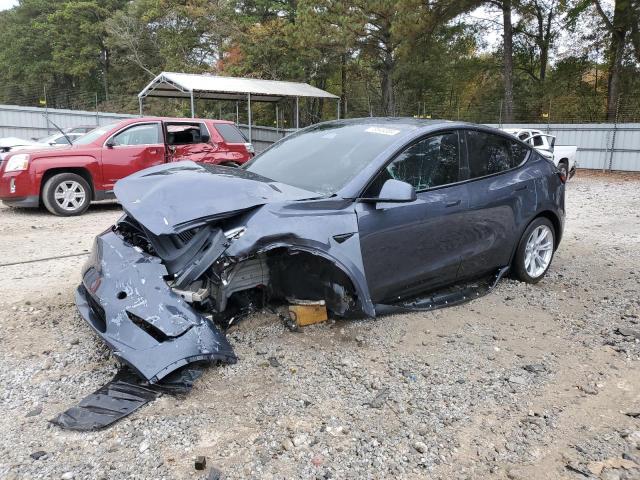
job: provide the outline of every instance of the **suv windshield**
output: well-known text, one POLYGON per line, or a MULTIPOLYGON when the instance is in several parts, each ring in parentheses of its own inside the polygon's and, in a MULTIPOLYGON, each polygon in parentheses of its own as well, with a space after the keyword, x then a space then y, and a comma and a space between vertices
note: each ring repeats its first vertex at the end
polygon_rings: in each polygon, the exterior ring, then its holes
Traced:
POLYGON ((74 141, 74 145, 84 145, 92 143, 97 139, 107 132, 114 128, 120 122, 118 122, 98 127, 92 130, 86 134, 74 141))
POLYGON ((273 180, 325 195, 333 194, 342 188, 387 147, 396 142, 401 135, 409 129, 416 128, 412 125, 393 123, 355 123, 336 121, 331 123, 319 124, 285 138, 275 144, 243 167, 250 171, 273 180))

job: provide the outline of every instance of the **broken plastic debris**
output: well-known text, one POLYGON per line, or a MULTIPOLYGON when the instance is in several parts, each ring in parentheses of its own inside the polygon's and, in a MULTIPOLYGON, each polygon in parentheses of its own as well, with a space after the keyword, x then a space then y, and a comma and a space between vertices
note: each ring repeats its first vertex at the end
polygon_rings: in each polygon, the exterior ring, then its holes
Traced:
POLYGON ((159 397, 163 392, 170 393, 187 393, 191 388, 195 380, 202 374, 202 370, 192 369, 184 369, 176 371, 169 375, 161 382, 152 385, 135 375, 130 369, 125 367, 118 371, 112 380, 84 398, 75 406, 61 413, 50 422, 64 429, 80 431, 90 431, 102 429, 129 415, 141 407, 159 397))
POLYGON ((206 467, 206 457, 204 456, 198 456, 199 457, 196 457, 195 463, 194 465, 196 470, 204 470, 206 467))
POLYGON ((440 290, 423 295, 418 296, 391 304, 375 304, 376 316, 400 313, 405 313, 415 311, 428 311, 466 303, 474 299, 487 294, 493 290, 503 276, 509 271, 509 267, 503 267, 493 275, 484 279, 463 284, 456 284, 440 290))

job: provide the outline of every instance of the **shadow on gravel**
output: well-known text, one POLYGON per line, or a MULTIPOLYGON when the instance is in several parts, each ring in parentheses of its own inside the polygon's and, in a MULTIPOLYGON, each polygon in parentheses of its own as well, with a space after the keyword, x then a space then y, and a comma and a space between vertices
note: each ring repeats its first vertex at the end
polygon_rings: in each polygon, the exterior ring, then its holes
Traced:
MULTIPOLYGON (((8 214, 13 215, 18 215, 26 217, 32 217, 49 216, 55 218, 55 216, 47 211, 44 207, 36 208, 25 208, 5 207, 0 209, 0 215, 4 215, 8 214)), ((107 201, 93 202, 84 214, 84 216, 89 216, 93 213, 105 212, 121 210, 121 206, 116 200, 105 200, 107 201)))

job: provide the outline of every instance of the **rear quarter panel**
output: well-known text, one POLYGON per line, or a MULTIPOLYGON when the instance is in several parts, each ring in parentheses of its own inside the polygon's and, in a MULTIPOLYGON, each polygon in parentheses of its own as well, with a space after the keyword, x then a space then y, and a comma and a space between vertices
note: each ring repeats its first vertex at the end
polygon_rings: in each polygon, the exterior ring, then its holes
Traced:
POLYGON ((248 162, 252 157, 247 151, 244 143, 227 143, 215 127, 216 126, 215 122, 206 122, 211 135, 211 140, 217 144, 217 148, 212 157, 212 161, 208 163, 214 163, 218 164, 228 162, 234 162, 240 164, 248 162))
MULTIPOLYGON (((561 181, 556 169, 548 160, 544 159, 541 155, 538 154, 529 161, 530 167, 536 176, 536 210, 535 217, 545 212, 551 212, 557 219, 559 223, 559 231, 555 233, 557 238, 556 243, 559 243, 563 233, 565 214, 565 184, 561 181)), ((531 220, 531 219, 522 227, 522 233, 531 220)))

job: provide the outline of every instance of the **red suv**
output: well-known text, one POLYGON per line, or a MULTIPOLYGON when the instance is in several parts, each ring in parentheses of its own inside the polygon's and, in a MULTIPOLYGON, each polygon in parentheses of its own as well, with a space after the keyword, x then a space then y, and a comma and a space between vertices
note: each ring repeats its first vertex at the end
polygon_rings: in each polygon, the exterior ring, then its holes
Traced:
POLYGON ((5 157, 0 166, 0 199, 9 206, 24 207, 37 207, 42 204, 52 213, 65 216, 82 214, 92 201, 113 198, 113 188, 116 181, 137 171, 159 164, 187 159, 199 162, 236 166, 246 162, 253 156, 253 147, 231 121, 145 117, 126 120, 96 128, 78 139, 69 147, 23 152, 17 151, 5 157))

